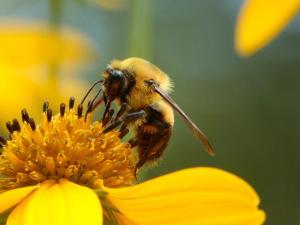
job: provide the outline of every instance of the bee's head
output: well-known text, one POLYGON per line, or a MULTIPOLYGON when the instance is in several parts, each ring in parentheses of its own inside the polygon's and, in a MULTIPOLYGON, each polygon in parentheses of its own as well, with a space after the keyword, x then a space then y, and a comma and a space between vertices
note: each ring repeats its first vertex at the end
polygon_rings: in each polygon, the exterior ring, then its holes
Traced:
POLYGON ((111 101, 112 101, 117 98, 119 98, 122 100, 124 100, 129 90, 132 86, 134 83, 130 75, 125 71, 119 70, 121 69, 114 68, 111 66, 109 64, 103 74, 104 80, 104 92, 107 98, 111 101))

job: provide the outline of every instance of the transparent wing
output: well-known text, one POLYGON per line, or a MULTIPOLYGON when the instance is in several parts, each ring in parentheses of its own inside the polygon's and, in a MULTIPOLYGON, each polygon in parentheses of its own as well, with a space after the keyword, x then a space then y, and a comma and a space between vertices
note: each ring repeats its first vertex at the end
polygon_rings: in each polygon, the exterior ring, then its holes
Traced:
POLYGON ((189 127, 197 138, 201 140, 208 154, 212 156, 214 155, 214 150, 212 146, 209 142, 208 138, 206 136, 198 127, 186 114, 176 103, 172 98, 157 86, 153 83, 150 84, 148 83, 151 88, 157 93, 168 103, 172 106, 174 110, 178 112, 181 117, 182 117, 184 121, 189 127))

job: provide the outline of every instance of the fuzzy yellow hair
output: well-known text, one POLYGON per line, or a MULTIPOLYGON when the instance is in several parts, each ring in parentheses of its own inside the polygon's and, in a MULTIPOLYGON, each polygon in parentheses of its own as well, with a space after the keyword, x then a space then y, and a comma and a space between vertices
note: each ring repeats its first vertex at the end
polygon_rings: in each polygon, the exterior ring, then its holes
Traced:
POLYGON ((121 70, 126 70, 136 76, 136 80, 138 86, 140 85, 145 86, 144 81, 148 80, 153 79, 155 83, 159 84, 160 88, 167 93, 171 93, 173 86, 173 84, 171 80, 167 74, 162 71, 157 67, 151 63, 141 58, 136 57, 132 57, 126 59, 122 61, 117 60, 113 60, 110 65, 114 68, 117 68, 121 70))

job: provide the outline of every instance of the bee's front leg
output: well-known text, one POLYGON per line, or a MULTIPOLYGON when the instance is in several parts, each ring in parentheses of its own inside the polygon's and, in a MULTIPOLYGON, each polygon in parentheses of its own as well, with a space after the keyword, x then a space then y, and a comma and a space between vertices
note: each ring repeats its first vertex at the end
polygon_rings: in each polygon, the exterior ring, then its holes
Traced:
POLYGON ((128 123, 138 119, 142 118, 146 116, 146 112, 144 110, 140 110, 140 111, 131 112, 127 114, 116 119, 103 130, 103 134, 104 133, 108 132, 114 129, 120 125, 123 124, 127 125, 128 123))

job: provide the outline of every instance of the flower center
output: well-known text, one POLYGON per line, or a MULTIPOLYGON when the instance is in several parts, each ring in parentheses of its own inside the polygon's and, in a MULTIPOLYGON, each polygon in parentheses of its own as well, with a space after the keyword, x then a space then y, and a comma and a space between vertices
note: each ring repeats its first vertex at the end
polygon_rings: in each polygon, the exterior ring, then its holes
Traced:
POLYGON ((43 118, 41 123, 36 125, 33 119, 31 119, 25 109, 21 111, 23 123, 21 125, 15 118, 12 123, 8 122, 7 127, 10 133, 10 140, 6 141, 5 139, 0 137, 0 147, 3 147, 0 159, 0 189, 4 190, 24 186, 40 183, 49 179, 56 179, 65 178, 73 182, 93 188, 98 188, 103 180, 105 186, 112 187, 116 187, 132 185, 135 180, 135 158, 131 153, 131 147, 129 143, 121 140, 124 134, 122 131, 112 130, 108 132, 103 132, 105 126, 111 119, 111 114, 101 122, 92 122, 92 116, 89 112, 86 117, 82 115, 83 109, 82 105, 78 106, 77 110, 74 109, 74 98, 71 98, 67 110, 65 104, 61 104, 60 108, 60 112, 57 116, 52 116, 52 111, 48 107, 48 103, 45 103, 43 109, 43 118))

